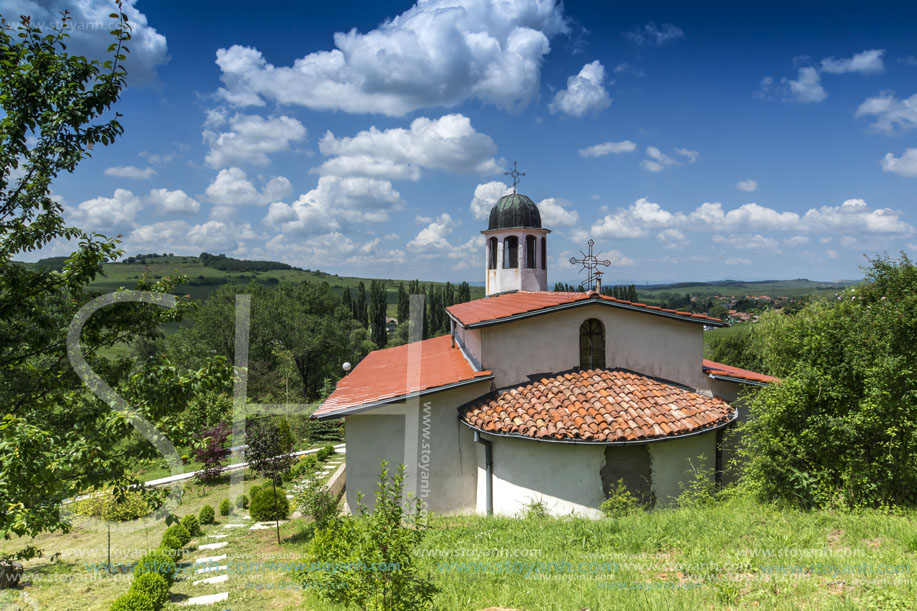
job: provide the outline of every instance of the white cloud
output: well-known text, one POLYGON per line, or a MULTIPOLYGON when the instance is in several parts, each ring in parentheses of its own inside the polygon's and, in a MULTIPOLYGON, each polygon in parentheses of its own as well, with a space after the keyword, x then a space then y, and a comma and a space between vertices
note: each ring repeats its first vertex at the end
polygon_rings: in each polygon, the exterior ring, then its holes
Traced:
POLYGON ((839 257, 839 255, 836 250, 831 249, 829 249, 825 251, 825 253, 829 258, 834 259, 839 257))
POLYGON ((184 221, 170 220, 137 227, 125 238, 125 248, 129 251, 162 250, 180 252, 199 251, 238 252, 248 240, 263 240, 265 236, 255 233, 249 224, 237 225, 213 220, 200 224, 192 225, 184 221))
POLYGON ((433 169, 456 173, 489 174, 501 171, 501 165, 493 158, 497 147, 490 137, 475 130, 467 116, 452 113, 434 120, 421 117, 412 121, 409 129, 397 128, 382 130, 373 127, 352 137, 336 138, 332 132, 326 132, 319 145, 322 154, 334 156, 316 169, 321 175, 364 176, 380 178, 418 180, 422 169, 433 169))
POLYGON ((753 263, 750 259, 738 257, 730 257, 725 260, 726 265, 750 265, 753 263))
POLYGON ((566 200, 558 198, 547 198, 540 201, 536 204, 542 219, 542 225, 547 228, 562 226, 573 226, 577 224, 579 220, 579 216, 577 211, 567 208, 573 204, 566 200))
POLYGON ((657 234, 657 238, 664 243, 664 247, 672 249, 682 248, 688 245, 688 241, 684 233, 678 229, 665 229, 657 234))
POLYGON ((407 244, 408 248, 419 251, 442 250, 451 248, 448 239, 456 224, 452 217, 447 213, 443 213, 425 227, 413 238, 407 244))
POLYGON ((511 192, 511 188, 501 181, 491 181, 491 182, 480 184, 475 188, 474 195, 470 203, 470 209, 473 220, 485 220, 489 218, 490 211, 499 198, 511 192))
POLYGON ((214 168, 221 168, 234 165, 249 164, 264 166, 270 163, 269 154, 289 150, 292 142, 299 141, 306 137, 306 129, 297 119, 286 116, 264 118, 260 116, 236 114, 229 118, 223 113, 218 111, 208 113, 208 117, 203 135, 203 139, 210 147, 205 159, 207 165, 214 168), (229 131, 218 132, 213 130, 224 124, 228 124, 229 131))
MULTIPOLYGON (((94 59, 110 58, 111 54, 106 51, 113 39, 109 32, 117 23, 108 16, 115 10, 114 3, 107 0, 17 0, 3 0, 2 12, 7 20, 18 19, 18 15, 31 15, 33 25, 41 25, 45 32, 60 25, 62 12, 68 9, 72 20, 67 32, 71 35, 67 42, 67 52, 73 55, 83 55, 94 59)), ((136 9, 136 0, 125 0, 123 9, 128 18, 131 29, 131 39, 127 44, 130 49, 125 63, 128 81, 130 85, 149 84, 155 81, 157 67, 168 62, 169 58, 166 38, 149 25, 145 14, 136 9)))
POLYGON ((896 127, 903 131, 917 127, 917 93, 905 99, 897 99, 891 91, 884 91, 879 95, 867 99, 858 106, 856 113, 857 117, 868 115, 876 117, 870 127, 875 131, 887 134, 895 133, 896 127))
POLYGON ((871 74, 883 72, 885 68, 883 62, 882 57, 885 51, 884 49, 869 49, 856 54, 853 57, 844 59, 837 59, 833 57, 823 59, 821 63, 821 71, 826 73, 839 74, 851 72, 858 72, 864 74, 871 74))
POLYGON ((797 235, 785 239, 784 242, 791 246, 797 246, 807 244, 809 241, 809 237, 801 235, 797 235))
POLYGON ((427 224, 433 221, 432 217, 425 216, 421 215, 415 215, 415 223, 422 224, 427 224))
POLYGON ((135 166, 113 166, 105 169, 104 174, 108 176, 140 180, 152 178, 151 177, 157 173, 152 167, 147 167, 142 169, 135 166))
POLYGON ((798 76, 796 80, 784 78, 780 81, 787 89, 785 99, 802 103, 815 103, 820 102, 826 99, 827 95, 820 81, 820 76, 817 70, 812 67, 800 67, 798 71, 798 76))
POLYGON ((766 250, 774 252, 779 252, 778 243, 776 239, 764 236, 760 234, 745 234, 743 235, 732 235, 728 236, 718 235, 713 236, 713 242, 718 243, 725 244, 733 248, 755 250, 766 250))
POLYGON ((642 27, 637 27, 630 31, 624 33, 624 36, 639 45, 654 45, 658 46, 670 41, 679 39, 684 37, 684 33, 682 29, 672 24, 665 23, 661 27, 657 27, 655 23, 651 22, 642 27))
POLYGON ((870 210, 865 201, 861 199, 847 199, 840 207, 823 206, 817 209, 811 209, 806 212, 803 218, 804 225, 812 231, 853 231, 859 233, 884 234, 910 234, 915 230, 912 226, 901 219, 896 211, 886 208, 870 210))
POLYGON ((258 49, 237 45, 216 51, 224 87, 218 93, 233 105, 263 105, 266 100, 324 110, 340 110, 352 113, 378 113, 398 117, 425 106, 453 106, 470 98, 505 109, 525 106, 538 91, 543 58, 550 50, 549 39, 568 30, 561 4, 543 0, 521 0, 517 2, 479 2, 471 0, 424 0, 365 34, 355 30, 334 34, 335 49, 307 54, 287 67, 269 64, 258 49))
POLYGON ((605 70, 600 61, 596 60, 588 64, 585 64, 578 74, 568 77, 566 89, 557 91, 553 101, 549 106, 550 112, 561 112, 574 117, 580 117, 589 112, 602 110, 608 107, 612 101, 604 86, 605 70))
POLYGON ((649 228, 658 227, 666 227, 677 217, 662 208, 659 204, 651 202, 645 197, 639 199, 626 209, 618 209, 615 213, 607 215, 592 227, 592 233, 597 237, 634 238, 647 236, 649 228))
MULTIPOLYGON (((649 159, 645 159, 640 163, 640 167, 651 172, 659 172, 670 166, 680 165, 684 162, 665 154, 659 148, 650 145, 646 149, 646 153, 649 159)), ((676 148, 675 153, 684 158, 687 163, 694 163, 699 156, 699 152, 682 148, 676 148)))
POLYGON ((756 190, 758 185, 757 181, 750 179, 745 179, 737 182, 735 187, 739 190, 747 192, 752 192, 756 190))
POLYGON ((151 190, 146 200, 152 204, 162 213, 197 213, 200 209, 200 204, 195 199, 190 197, 182 189, 170 191, 163 188, 151 190))
POLYGON ((287 198, 292 192, 292 185, 288 179, 281 176, 273 177, 265 184, 259 192, 243 170, 237 167, 232 167, 220 170, 220 171, 205 191, 208 199, 219 206, 263 205, 287 198))
POLYGON ((374 223, 388 221, 390 211, 401 208, 401 197, 389 181, 363 177, 350 177, 322 176, 315 188, 304 194, 291 204, 280 202, 272 203, 264 220, 266 224, 287 233, 316 235, 339 231, 348 222, 359 223, 363 222, 374 223))
POLYGON ((744 229, 757 229, 787 231, 801 229, 799 215, 793 212, 781 212, 753 203, 749 203, 732 210, 724 211, 720 202, 705 202, 689 214, 692 220, 702 223, 712 230, 723 230, 732 231, 744 229))
POLYGON ((907 148, 901 156, 897 158, 891 153, 887 153, 880 163, 884 172, 891 172, 906 177, 917 177, 917 148, 907 148))
POLYGON ((76 225, 86 229, 101 231, 106 230, 123 230, 134 226, 136 216, 143 206, 142 199, 127 189, 115 189, 112 198, 100 197, 92 198, 81 203, 74 209, 69 210, 76 225))
POLYGON ((634 142, 627 140, 617 142, 610 141, 585 148, 578 151, 580 156, 585 157, 597 157, 606 155, 611 153, 618 154, 627 153, 635 151, 637 146, 634 142))

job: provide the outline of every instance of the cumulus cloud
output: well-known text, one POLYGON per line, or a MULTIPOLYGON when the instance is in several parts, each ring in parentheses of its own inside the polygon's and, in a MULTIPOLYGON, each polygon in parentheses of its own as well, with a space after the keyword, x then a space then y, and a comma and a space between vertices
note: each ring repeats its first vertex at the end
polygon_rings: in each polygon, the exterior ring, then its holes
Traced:
POLYGON ((895 157, 892 153, 887 153, 880 163, 884 172, 891 172, 906 177, 917 177, 917 148, 907 148, 903 154, 899 157, 895 157))
POLYGON ((373 127, 352 137, 337 138, 329 130, 318 143, 322 153, 333 157, 314 170, 323 175, 362 176, 391 179, 419 180, 422 169, 432 169, 458 173, 489 174, 501 171, 501 165, 493 158, 497 147, 490 137, 475 130, 469 118, 460 114, 449 114, 434 120, 422 117, 414 120, 408 129, 396 128, 381 130, 373 127))
POLYGON ((851 72, 856 72, 864 74, 873 74, 883 72, 885 68, 883 62, 882 57, 885 52, 885 49, 869 49, 856 54, 850 58, 842 59, 837 59, 833 57, 826 58, 821 61, 821 68, 822 72, 834 74, 841 74, 851 72))
POLYGON ((170 191, 164 188, 160 188, 151 190, 147 198, 148 202, 153 205, 162 213, 197 213, 200 209, 200 204, 193 198, 189 196, 182 190, 176 190, 170 191))
POLYGON ((207 188, 205 192, 209 200, 219 206, 263 205, 287 198, 292 192, 292 185, 288 179, 281 176, 273 177, 265 183, 260 191, 255 186, 248 178, 246 173, 238 167, 232 167, 221 170, 207 188))
POLYGON ((657 237, 663 244, 665 248, 675 249, 684 247, 688 245, 688 239, 682 231, 678 229, 665 229, 658 233, 657 237))
POLYGON ((419 251, 442 250, 452 247, 448 242, 448 238, 455 227, 456 223, 448 213, 443 213, 433 220, 426 226, 413 238, 407 244, 408 248, 419 251))
POLYGON ((827 98, 827 94, 821 84, 820 76, 817 70, 811 67, 800 67, 798 71, 798 76, 796 80, 785 78, 781 80, 788 88, 789 98, 797 102, 806 103, 820 102, 827 98))
POLYGON ((846 200, 840 207, 824 206, 807 210, 802 220, 804 225, 814 231, 851 231, 859 233, 884 234, 910 234, 915 230, 912 226, 901 219, 898 213, 888 208, 876 209, 870 209, 864 200, 856 198, 846 200))
POLYGON ((791 246, 796 246, 803 245, 809 243, 809 237, 801 235, 796 236, 792 236, 784 240, 785 243, 791 246))
POLYGON ((858 106, 856 113, 856 117, 867 116, 874 116, 875 120, 870 127, 875 131, 887 134, 894 134, 897 128, 904 131, 917 127, 917 93, 905 99, 899 99, 894 96, 893 92, 885 91, 879 95, 867 99, 858 106))
POLYGON ((208 119, 203 132, 203 140, 210 147, 205 159, 207 165, 214 168, 221 168, 234 165, 249 164, 264 166, 270 163, 269 154, 289 150, 292 143, 306 138, 306 128, 296 119, 286 116, 264 118, 260 116, 236 114, 229 118, 225 113, 217 111, 208 113, 208 119), (214 131, 221 126, 228 126, 228 131, 214 131))
POLYGON ((365 177, 350 177, 322 176, 315 188, 304 194, 291 204, 276 202, 271 204, 263 222, 288 234, 322 234, 341 230, 347 222, 383 222, 389 219, 389 212, 401 208, 402 198, 389 181, 365 177))
POLYGON ((135 166, 113 166, 105 169, 104 174, 108 176, 140 180, 152 178, 151 177, 157 173, 152 167, 147 167, 142 169, 135 166))
POLYGON ((608 107, 612 101, 604 86, 605 70, 600 61, 596 60, 588 64, 585 64, 578 74, 568 77, 566 89, 560 90, 556 93, 553 101, 549 106, 550 112, 561 112, 574 117, 580 117, 589 112, 602 110, 608 107))
POLYGON ((566 200, 558 198, 546 198, 537 203, 543 226, 548 228, 555 227, 573 226, 577 224, 579 220, 579 216, 576 210, 571 209, 572 203, 566 200))
POLYGON ((780 252, 777 240, 773 238, 764 236, 760 234, 746 234, 744 235, 732 235, 728 236, 718 235, 713 236, 713 242, 718 243, 725 244, 733 248, 755 250, 766 250, 774 252, 780 252))
POLYGON ((735 187, 739 190, 747 192, 752 192, 756 190, 758 185, 757 181, 750 179, 745 179, 737 182, 735 187))
POLYGON ((627 140, 617 142, 609 141, 604 143, 598 144, 579 150, 579 155, 583 157, 597 157, 607 155, 612 153, 617 154, 627 153, 635 151, 637 146, 634 142, 627 140))
POLYGON ((665 227, 677 220, 677 216, 665 210, 657 203, 650 202, 646 197, 642 197, 625 209, 619 209, 614 213, 607 215, 592 227, 592 233, 597 237, 624 238, 637 238, 647 236, 650 228, 665 227))
POLYGON ((456 105, 470 98, 504 109, 525 106, 538 92, 543 57, 550 51, 549 39, 568 30, 561 5, 547 0, 521 0, 517 2, 478 2, 471 0, 425 0, 367 33, 355 31, 334 34, 335 49, 311 53, 294 61, 292 66, 270 65, 259 50, 238 45, 218 50, 216 61, 222 72, 220 95, 231 104, 241 106, 264 105, 266 100, 316 109, 400 116, 424 107, 456 105))
POLYGON ((77 226, 93 230, 102 231, 106 230, 111 231, 123 230, 134 226, 136 216, 143 206, 141 198, 135 195, 129 190, 119 188, 115 190, 112 197, 97 197, 82 202, 74 209, 69 210, 70 216, 77 226))
MULTIPOLYGON (((46 31, 61 24, 60 15, 65 10, 69 10, 72 20, 67 30, 71 37, 67 40, 68 53, 99 59, 111 57, 107 50, 113 39, 109 33, 117 23, 108 16, 114 11, 113 3, 107 0, 43 0, 39 2, 32 0, 4 0, 2 11, 7 20, 18 19, 18 15, 31 15, 33 25, 43 25, 42 29, 46 31)), ((128 44, 130 50, 125 63, 128 81, 132 85, 150 84, 156 80, 156 68, 169 60, 166 38, 149 25, 146 15, 136 8, 137 0, 125 0, 123 8, 131 28, 131 40, 128 44)))
POLYGON ((125 239, 125 247, 130 251, 165 250, 182 252, 206 250, 210 251, 239 252, 249 240, 262 240, 265 236, 257 234, 249 224, 236 225, 213 220, 193 225, 185 221, 177 220, 170 220, 139 226, 132 231, 125 239))
POLYGON ((470 203, 470 209, 473 220, 488 220, 491 209, 499 198, 511 192, 511 188, 501 181, 491 181, 491 182, 480 184, 475 188, 474 195, 470 203))
POLYGON ((637 27, 623 34, 627 38, 636 44, 641 45, 652 45, 659 46, 667 42, 679 39, 684 37, 684 33, 682 29, 672 24, 664 23, 661 27, 657 27, 655 23, 650 22, 642 27, 637 27))

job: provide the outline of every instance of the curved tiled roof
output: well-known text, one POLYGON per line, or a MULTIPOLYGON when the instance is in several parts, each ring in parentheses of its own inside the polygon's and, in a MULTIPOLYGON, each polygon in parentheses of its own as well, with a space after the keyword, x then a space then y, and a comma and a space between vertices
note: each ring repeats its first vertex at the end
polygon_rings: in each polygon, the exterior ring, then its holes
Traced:
POLYGON ((320 419, 336 418, 342 415, 376 405, 398 401, 410 395, 421 394, 458 385, 492 378, 492 372, 475 370, 464 356, 459 348, 452 346, 452 336, 446 335, 417 342, 371 352, 347 375, 339 381, 335 390, 313 414, 311 418, 320 419))
POLYGON ((606 443, 653 440, 690 434, 724 425, 734 419, 736 411, 721 398, 711 398, 662 381, 625 370, 596 369, 571 371, 521 385, 506 391, 491 394, 460 409, 460 418, 468 425, 484 432, 553 441, 572 441, 606 443))
POLYGON ((463 326, 469 328, 507 322, 521 317, 537 315, 559 309, 594 304, 616 307, 681 320, 715 326, 726 326, 721 320, 701 314, 685 312, 623 300, 590 292, 515 291, 517 292, 500 294, 446 307, 448 314, 463 326))
POLYGON ((733 379, 762 384, 767 384, 778 381, 778 378, 744 369, 723 364, 704 359, 702 364, 704 373, 717 377, 728 379, 733 379))
POLYGON ((488 230, 519 228, 543 228, 539 210, 535 203, 528 197, 514 192, 500 198, 490 211, 488 230))

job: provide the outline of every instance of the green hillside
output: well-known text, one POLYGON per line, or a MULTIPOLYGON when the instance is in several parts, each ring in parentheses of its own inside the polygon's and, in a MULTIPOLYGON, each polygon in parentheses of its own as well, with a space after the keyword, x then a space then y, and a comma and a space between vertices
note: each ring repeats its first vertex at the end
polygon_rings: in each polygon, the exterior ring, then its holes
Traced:
POLYGON ((725 280, 714 282, 689 282, 662 284, 637 285, 638 294, 651 298, 659 298, 667 294, 689 294, 700 297, 721 296, 740 297, 751 296, 788 297, 830 297, 858 281, 843 281, 833 282, 813 281, 806 279, 795 279, 791 280, 776 280, 754 281, 725 280))

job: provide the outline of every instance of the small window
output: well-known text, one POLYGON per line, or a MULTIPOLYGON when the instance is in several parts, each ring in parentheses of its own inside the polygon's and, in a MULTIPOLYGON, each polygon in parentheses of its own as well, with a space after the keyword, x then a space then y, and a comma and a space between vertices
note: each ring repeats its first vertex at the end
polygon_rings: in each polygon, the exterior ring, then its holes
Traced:
POLYGON ((526 236, 526 268, 530 269, 534 269, 536 266, 535 256, 536 248, 536 240, 535 236, 528 235, 530 236, 526 236))
POLYGON ((497 265, 497 249, 498 243, 496 237, 492 237, 488 240, 487 249, 487 265, 488 269, 496 269, 497 265))
POLYGON ((585 370, 592 369, 601 369, 605 368, 605 342, 604 327, 601 321, 594 319, 588 319, 580 326, 580 368, 585 370))
POLYGON ((541 241, 541 269, 544 270, 546 269, 547 252, 546 249, 546 238, 542 236, 541 241))
POLYGON ((518 238, 515 236, 509 236, 504 239, 504 247, 503 268, 513 269, 518 267, 518 238))

